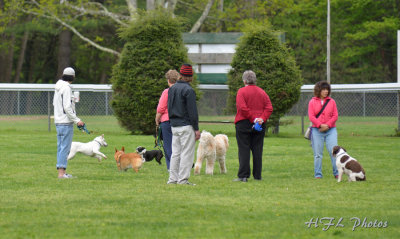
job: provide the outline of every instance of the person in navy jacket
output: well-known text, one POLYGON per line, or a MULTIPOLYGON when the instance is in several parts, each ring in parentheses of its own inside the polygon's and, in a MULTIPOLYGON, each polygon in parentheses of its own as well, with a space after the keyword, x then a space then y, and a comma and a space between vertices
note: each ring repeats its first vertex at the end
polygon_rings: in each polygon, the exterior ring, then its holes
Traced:
POLYGON ((250 150, 253 156, 253 176, 255 180, 262 180, 262 156, 265 132, 265 124, 272 113, 273 107, 269 97, 265 91, 256 85, 256 75, 253 71, 249 70, 243 73, 242 79, 245 86, 239 89, 237 93, 236 102, 237 113, 235 117, 236 137, 238 146, 239 166, 237 177, 234 181, 246 182, 250 176, 250 150))

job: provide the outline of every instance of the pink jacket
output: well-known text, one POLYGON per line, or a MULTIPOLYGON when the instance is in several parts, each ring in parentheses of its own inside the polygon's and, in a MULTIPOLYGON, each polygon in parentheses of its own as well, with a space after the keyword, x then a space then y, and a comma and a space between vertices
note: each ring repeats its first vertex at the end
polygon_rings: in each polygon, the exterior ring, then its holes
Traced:
POLYGON ((327 105, 324 110, 318 118, 316 118, 316 116, 322 108, 321 99, 317 97, 314 97, 309 101, 308 110, 309 119, 312 123, 312 127, 314 127, 319 128, 321 124, 326 124, 330 127, 328 128, 336 127, 336 124, 335 124, 338 119, 338 113, 336 103, 333 99, 328 96, 324 100, 323 105, 327 99, 331 99, 327 105))
POLYGON ((169 88, 168 88, 163 91, 161 96, 159 100, 159 102, 157 108, 157 113, 160 113, 161 115, 160 122, 162 122, 169 121, 168 108, 168 92, 169 88))

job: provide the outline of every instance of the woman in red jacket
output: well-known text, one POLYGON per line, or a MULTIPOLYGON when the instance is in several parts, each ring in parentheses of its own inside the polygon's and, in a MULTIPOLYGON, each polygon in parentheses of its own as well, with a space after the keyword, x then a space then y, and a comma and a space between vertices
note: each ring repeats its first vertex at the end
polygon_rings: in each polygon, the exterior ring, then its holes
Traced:
POLYGON ((325 144, 331 159, 333 174, 336 179, 338 174, 336 163, 336 159, 332 155, 332 148, 337 145, 337 137, 336 122, 338 119, 338 113, 336 103, 330 96, 331 90, 330 84, 325 81, 320 81, 315 84, 314 89, 314 97, 309 101, 308 110, 309 119, 312 123, 311 140, 312 147, 314 155, 314 177, 318 179, 322 178, 322 161, 324 145, 325 144), (317 117, 325 103, 326 105, 321 114, 317 117))
POLYGON ((233 181, 247 182, 247 180, 250 176, 250 151, 252 152, 253 158, 253 176, 255 180, 261 180, 263 143, 265 134, 265 123, 272 113, 273 109, 270 99, 264 90, 257 86, 256 85, 256 74, 252 71, 245 71, 242 77, 245 87, 240 88, 237 93, 236 102, 237 113, 235 118, 236 136, 238 146, 239 162, 238 178, 233 181), (257 123, 263 128, 255 127, 257 123))

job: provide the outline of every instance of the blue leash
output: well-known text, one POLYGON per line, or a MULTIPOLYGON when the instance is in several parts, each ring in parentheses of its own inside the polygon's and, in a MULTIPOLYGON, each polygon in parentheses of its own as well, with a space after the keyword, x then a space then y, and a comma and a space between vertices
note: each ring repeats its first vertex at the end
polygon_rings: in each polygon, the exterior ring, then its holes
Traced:
POLYGON ((85 132, 88 134, 90 134, 90 133, 86 127, 86 124, 82 125, 84 126, 77 126, 77 127, 80 131, 85 132))

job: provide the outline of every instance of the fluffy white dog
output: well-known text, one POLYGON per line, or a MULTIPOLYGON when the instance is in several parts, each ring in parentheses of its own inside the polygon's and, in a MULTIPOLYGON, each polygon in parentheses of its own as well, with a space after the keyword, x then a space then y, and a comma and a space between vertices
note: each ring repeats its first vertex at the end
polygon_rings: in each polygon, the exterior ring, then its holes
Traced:
POLYGON ((94 140, 87 143, 76 142, 72 142, 71 149, 67 159, 68 160, 72 159, 75 155, 75 154, 79 152, 88 156, 94 157, 98 159, 99 163, 102 159, 102 158, 107 159, 106 155, 105 155, 99 151, 102 146, 107 147, 108 145, 105 140, 104 137, 104 133, 103 135, 96 137, 94 140))
POLYGON ((206 174, 213 174, 214 164, 217 159, 220 166, 220 173, 226 173, 227 171, 225 162, 225 158, 229 145, 227 136, 223 134, 219 134, 214 137, 211 133, 203 130, 200 139, 197 151, 197 159, 194 170, 194 174, 200 174, 201 169, 203 160, 206 160, 206 174))

